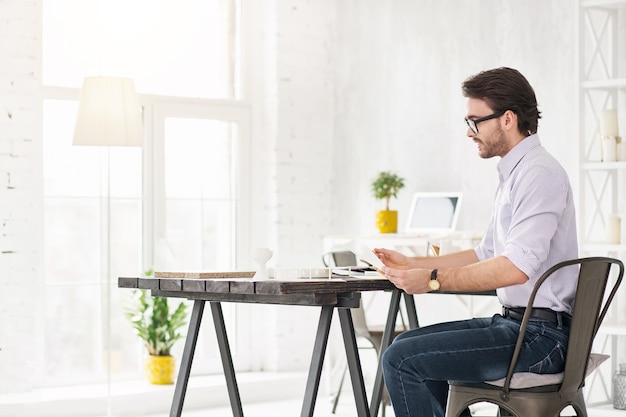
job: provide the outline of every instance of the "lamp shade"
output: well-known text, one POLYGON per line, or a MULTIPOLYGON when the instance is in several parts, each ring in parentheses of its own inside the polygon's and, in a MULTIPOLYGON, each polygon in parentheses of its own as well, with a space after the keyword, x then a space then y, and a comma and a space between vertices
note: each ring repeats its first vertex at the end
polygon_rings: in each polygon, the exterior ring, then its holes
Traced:
POLYGON ((141 146, 143 142, 143 126, 141 109, 132 79, 115 77, 85 77, 80 94, 79 105, 73 140, 73 145, 100 146, 141 146))

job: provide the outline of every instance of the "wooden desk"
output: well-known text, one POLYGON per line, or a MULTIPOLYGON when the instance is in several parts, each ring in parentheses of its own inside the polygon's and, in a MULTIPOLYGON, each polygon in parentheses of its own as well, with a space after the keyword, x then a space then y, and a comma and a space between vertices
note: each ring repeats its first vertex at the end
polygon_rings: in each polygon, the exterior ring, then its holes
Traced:
MULTIPOLYGON (((193 307, 169 417, 181 417, 182 410, 199 330, 206 300, 210 304, 228 390, 233 416, 242 417, 243 412, 220 302, 233 302, 311 306, 320 307, 321 311, 306 386, 301 413, 301 417, 312 417, 319 386, 332 318, 334 311, 338 312, 348 365, 355 397, 358 416, 365 417, 377 414, 382 397, 383 379, 379 364, 370 405, 368 405, 350 309, 358 307, 362 291, 392 291, 391 299, 381 349, 382 353, 390 344, 403 292, 384 279, 338 277, 334 279, 264 280, 259 282, 249 278, 232 278, 232 273, 224 274, 230 277, 208 279, 189 276, 194 274, 175 274, 171 276, 154 278, 150 277, 119 277, 118 287, 150 290, 152 296, 186 298, 194 301, 193 307)), ((405 296, 410 328, 418 326, 413 297, 405 296)))

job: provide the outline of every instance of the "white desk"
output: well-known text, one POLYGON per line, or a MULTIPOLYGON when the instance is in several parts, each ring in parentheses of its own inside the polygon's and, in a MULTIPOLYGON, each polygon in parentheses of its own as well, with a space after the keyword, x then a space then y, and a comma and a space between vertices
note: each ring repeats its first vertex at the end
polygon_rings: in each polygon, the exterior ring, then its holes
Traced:
POLYGON ((353 240, 359 241, 372 248, 376 247, 393 249, 410 256, 426 256, 429 242, 441 247, 441 254, 449 253, 458 250, 470 249, 476 246, 482 238, 482 233, 466 231, 468 232, 460 231, 447 234, 418 235, 404 234, 400 233, 396 234, 356 235, 333 235, 324 237, 323 242, 323 248, 324 252, 336 251, 345 249, 347 244, 353 240))

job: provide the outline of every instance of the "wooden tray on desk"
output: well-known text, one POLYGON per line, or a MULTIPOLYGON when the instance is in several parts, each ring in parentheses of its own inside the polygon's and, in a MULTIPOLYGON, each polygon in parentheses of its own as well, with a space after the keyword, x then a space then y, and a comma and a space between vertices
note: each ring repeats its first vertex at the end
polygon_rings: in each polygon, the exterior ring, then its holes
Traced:
POLYGON ((224 272, 155 272, 154 275, 155 278, 180 278, 203 279, 217 279, 222 278, 226 279, 241 278, 251 278, 255 276, 255 271, 226 271, 224 272))

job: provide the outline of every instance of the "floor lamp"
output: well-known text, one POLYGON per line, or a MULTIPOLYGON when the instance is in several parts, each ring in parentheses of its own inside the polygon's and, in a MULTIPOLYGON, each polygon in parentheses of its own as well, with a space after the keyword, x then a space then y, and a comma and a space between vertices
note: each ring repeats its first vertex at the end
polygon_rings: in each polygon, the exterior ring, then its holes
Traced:
POLYGON ((105 282, 106 294, 105 313, 107 317, 105 333, 107 350, 106 358, 107 374, 107 415, 111 416, 111 326, 110 322, 111 306, 110 280, 111 264, 111 256, 110 221, 111 217, 110 170, 110 146, 143 146, 143 128, 142 113, 138 97, 135 91, 133 80, 128 78, 110 77, 85 77, 80 93, 79 106, 72 145, 107 147, 106 164, 106 242, 105 282))

